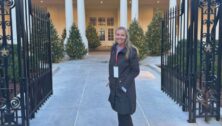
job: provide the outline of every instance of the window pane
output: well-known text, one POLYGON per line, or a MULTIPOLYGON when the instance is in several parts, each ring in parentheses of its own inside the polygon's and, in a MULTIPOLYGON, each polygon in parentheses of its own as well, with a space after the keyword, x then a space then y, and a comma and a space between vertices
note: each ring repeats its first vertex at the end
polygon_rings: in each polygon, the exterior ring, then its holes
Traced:
POLYGON ((110 26, 114 26, 114 18, 113 17, 109 17, 108 19, 107 17, 107 25, 110 26))
POLYGON ((106 25, 106 19, 103 17, 99 17, 98 20, 98 25, 106 25))
POLYGON ((105 30, 104 29, 100 29, 99 33, 99 37, 100 41, 105 41, 105 30))
POLYGON ((109 41, 113 41, 114 39, 114 29, 108 29, 108 39, 109 41))
POLYGON ((90 23, 91 25, 96 26, 96 20, 97 22, 96 17, 90 17, 90 23))

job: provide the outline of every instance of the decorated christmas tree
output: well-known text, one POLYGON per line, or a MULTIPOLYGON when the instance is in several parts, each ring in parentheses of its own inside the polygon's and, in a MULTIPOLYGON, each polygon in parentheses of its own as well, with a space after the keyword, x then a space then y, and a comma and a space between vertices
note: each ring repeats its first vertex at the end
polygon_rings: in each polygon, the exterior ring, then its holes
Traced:
POLYGON ((71 59, 79 59, 83 58, 83 57, 87 52, 87 51, 84 44, 83 44, 81 36, 79 31, 75 24, 73 24, 70 31, 70 35, 67 41, 66 50, 66 51, 68 55, 71 59))
POLYGON ((89 48, 94 49, 101 45, 101 43, 98 36, 97 37, 97 33, 95 27, 91 25, 88 25, 88 26, 86 30, 86 36, 88 40, 89 48))
POLYGON ((147 46, 145 42, 145 38, 143 30, 139 25, 137 21, 135 20, 130 24, 129 31, 130 41, 137 47, 139 51, 139 55, 140 59, 142 59, 146 56, 147 52, 147 46))

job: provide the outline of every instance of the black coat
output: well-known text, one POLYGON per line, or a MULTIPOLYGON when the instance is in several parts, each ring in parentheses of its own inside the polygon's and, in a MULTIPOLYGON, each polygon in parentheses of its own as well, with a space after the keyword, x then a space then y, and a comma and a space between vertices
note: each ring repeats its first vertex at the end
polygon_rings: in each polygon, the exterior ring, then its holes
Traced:
POLYGON ((111 50, 111 52, 109 64, 109 83, 110 91, 109 100, 113 109, 114 110, 120 114, 132 114, 135 112, 136 108, 136 97, 135 82, 135 78, 139 73, 140 71, 139 66, 139 62, 136 49, 134 48, 131 49, 131 52, 128 59, 125 58, 126 52, 126 48, 125 48, 118 53, 118 62, 116 63, 116 48, 117 44, 114 44, 111 50), (119 67, 119 78, 114 78, 113 73, 113 66, 117 66, 116 65, 119 67), (123 86, 127 91, 125 93, 122 89, 123 86))

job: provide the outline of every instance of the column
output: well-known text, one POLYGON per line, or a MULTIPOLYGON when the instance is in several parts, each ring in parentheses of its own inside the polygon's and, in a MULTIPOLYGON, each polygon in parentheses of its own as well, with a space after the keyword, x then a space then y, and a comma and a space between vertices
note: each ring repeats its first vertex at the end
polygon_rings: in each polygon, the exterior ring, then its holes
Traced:
POLYGON ((120 26, 122 26, 126 28, 127 28, 127 0, 120 0, 120 26))
POLYGON ((170 2, 169 8, 175 7, 176 5, 176 0, 172 0, 168 1, 170 2))
POLYGON ((85 4, 84 0, 77 0, 77 6, 78 20, 78 26, 82 39, 84 44, 86 48, 87 50, 88 48, 88 41, 86 37, 85 30, 85 4))
POLYGON ((134 19, 138 21, 138 13, 139 15, 138 11, 139 13, 139 9, 138 6, 139 8, 138 0, 132 0, 131 7, 131 18, 132 22, 134 19))
POLYGON ((71 28, 73 24, 73 5, 72 0, 65 0, 65 8, 66 22, 66 37, 64 41, 64 47, 67 43, 67 40, 69 36, 70 32, 69 34, 71 28))
MULTIPOLYGON (((188 3, 187 4, 188 0, 183 1, 185 2, 184 5, 184 14, 182 15, 182 19, 180 19, 181 24, 180 22, 180 24, 183 26, 180 26, 182 33, 180 34, 182 34, 181 38, 182 36, 182 39, 187 39, 187 27, 188 23, 187 19, 188 11, 187 9, 188 3)), ((181 2, 182 5, 182 1, 184 0, 179 1, 181 2)))
MULTIPOLYGON (((174 19, 171 19, 171 23, 170 26, 172 26, 172 31, 171 31, 173 35, 173 37, 172 35, 173 39, 172 42, 174 43, 171 51, 173 51, 173 53, 175 53, 175 49, 177 45, 178 38, 176 34, 175 28, 176 22, 176 18, 172 18, 174 19)), ((177 1, 175 0, 170 0, 169 11, 171 11, 171 13, 176 14, 174 13, 175 11, 175 9, 177 8, 175 8, 177 4, 177 1), (174 10, 174 12, 172 11, 174 10)), ((171 17, 175 17, 176 16, 171 14, 171 17)))

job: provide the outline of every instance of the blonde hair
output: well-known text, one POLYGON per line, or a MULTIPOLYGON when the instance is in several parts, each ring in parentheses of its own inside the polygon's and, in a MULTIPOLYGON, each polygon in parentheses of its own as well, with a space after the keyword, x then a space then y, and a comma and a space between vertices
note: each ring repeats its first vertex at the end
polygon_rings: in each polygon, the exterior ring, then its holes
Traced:
POLYGON ((126 53, 126 57, 124 58, 128 59, 131 52, 132 48, 135 48, 137 52, 137 55, 139 55, 139 53, 137 47, 133 45, 131 41, 130 42, 130 37, 128 31, 125 27, 119 26, 121 27, 119 27, 115 30, 115 34, 118 30, 123 30, 125 32, 126 38, 125 43, 124 43, 127 50, 126 53))

